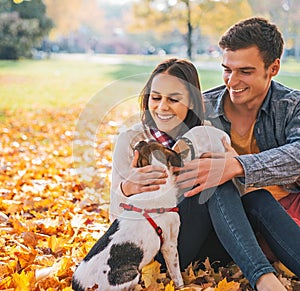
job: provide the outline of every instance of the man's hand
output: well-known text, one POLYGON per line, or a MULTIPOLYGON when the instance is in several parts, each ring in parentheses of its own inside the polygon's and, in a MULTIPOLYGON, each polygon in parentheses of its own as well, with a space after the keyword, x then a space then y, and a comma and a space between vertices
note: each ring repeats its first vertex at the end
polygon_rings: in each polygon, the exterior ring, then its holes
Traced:
POLYGON ((220 185, 233 178, 239 176, 243 176, 244 172, 243 168, 239 161, 234 157, 239 156, 234 149, 223 139, 223 143, 226 151, 225 153, 206 153, 202 155, 200 159, 196 159, 191 161, 187 163, 181 168, 175 169, 180 172, 176 180, 177 184, 180 189, 191 189, 184 193, 185 197, 193 196, 206 189, 220 185))
POLYGON ((167 173, 163 167, 154 166, 150 165, 143 167, 137 168, 137 163, 139 155, 138 151, 135 151, 133 160, 131 164, 130 170, 130 175, 125 182, 122 182, 121 187, 122 191, 125 196, 128 196, 136 194, 145 192, 158 190, 160 187, 159 185, 166 183, 167 173))

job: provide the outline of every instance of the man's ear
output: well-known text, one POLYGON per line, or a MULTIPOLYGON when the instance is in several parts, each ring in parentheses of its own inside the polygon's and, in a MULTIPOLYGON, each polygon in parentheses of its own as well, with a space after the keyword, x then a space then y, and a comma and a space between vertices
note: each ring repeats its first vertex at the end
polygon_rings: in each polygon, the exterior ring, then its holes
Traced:
POLYGON ((270 72, 272 77, 276 76, 278 73, 280 69, 280 61, 281 60, 277 59, 273 62, 274 63, 270 65, 270 72))
POLYGON ((185 141, 185 140, 180 139, 177 141, 176 142, 172 148, 174 151, 181 155, 181 158, 184 159, 187 157, 190 151, 190 147, 188 145, 185 141))

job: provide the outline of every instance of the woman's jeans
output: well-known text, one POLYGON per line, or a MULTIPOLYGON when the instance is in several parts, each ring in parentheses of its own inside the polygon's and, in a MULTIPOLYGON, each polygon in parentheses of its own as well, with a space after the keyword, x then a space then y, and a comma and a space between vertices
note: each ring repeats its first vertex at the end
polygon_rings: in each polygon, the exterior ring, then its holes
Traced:
POLYGON ((224 265, 232 260, 238 265, 254 289, 260 275, 275 271, 259 246, 255 236, 258 232, 263 236, 278 259, 300 278, 300 228, 289 216, 281 206, 268 191, 262 189, 251 192, 241 197, 233 183, 230 181, 218 187, 213 195, 206 204, 198 204, 198 195, 185 199, 179 204, 181 223, 178 245, 179 256, 182 269, 186 268, 191 262, 202 261, 209 256, 210 262, 219 261, 224 265))

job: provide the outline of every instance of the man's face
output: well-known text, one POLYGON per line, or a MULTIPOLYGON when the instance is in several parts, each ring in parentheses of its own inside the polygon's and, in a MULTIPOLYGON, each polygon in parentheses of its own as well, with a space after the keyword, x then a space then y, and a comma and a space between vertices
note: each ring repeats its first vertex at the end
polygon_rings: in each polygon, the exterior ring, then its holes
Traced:
POLYGON ((234 105, 245 105, 250 108, 261 105, 268 91, 272 77, 277 74, 280 66, 280 61, 278 59, 266 69, 261 54, 256 46, 251 47, 234 51, 227 49, 223 50, 223 60, 222 65, 224 69, 223 74, 223 79, 229 93, 231 101, 234 105))

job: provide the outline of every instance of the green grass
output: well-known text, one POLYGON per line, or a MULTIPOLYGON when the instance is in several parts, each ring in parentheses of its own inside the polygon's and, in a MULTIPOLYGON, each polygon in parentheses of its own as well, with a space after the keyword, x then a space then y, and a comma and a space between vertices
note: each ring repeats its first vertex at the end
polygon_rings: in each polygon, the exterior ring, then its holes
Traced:
MULTIPOLYGON (((66 107, 79 104, 86 104, 96 96, 100 96, 101 102, 109 104, 118 102, 137 94, 142 88, 149 74, 162 57, 152 56, 102 56, 102 60, 92 61, 89 59, 74 59, 62 60, 58 59, 40 60, 0 61, 0 110, 7 109, 29 108, 33 109, 43 107, 66 107), (117 58, 123 62, 116 64, 109 64, 108 58, 117 58)), ((197 59, 195 62, 199 70, 202 89, 203 90, 213 87, 222 83, 222 73, 221 68, 217 65, 211 69, 205 65, 208 61, 213 61, 206 59, 197 59)), ((299 62, 291 60, 283 62, 280 74, 275 79, 289 86, 300 89, 299 76, 300 78, 300 69, 299 62)), ((220 60, 212 60, 217 63, 220 60)))
POLYGON ((125 77, 127 73, 138 72, 142 69, 138 66, 122 67, 111 65, 104 65, 82 61, 42 60, 44 61, 23 60, 15 62, 4 61, 0 62, 0 108, 6 108, 15 109, 21 107, 25 108, 69 106, 73 104, 84 103, 88 101, 94 94, 113 81, 125 77))

